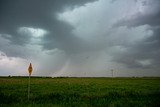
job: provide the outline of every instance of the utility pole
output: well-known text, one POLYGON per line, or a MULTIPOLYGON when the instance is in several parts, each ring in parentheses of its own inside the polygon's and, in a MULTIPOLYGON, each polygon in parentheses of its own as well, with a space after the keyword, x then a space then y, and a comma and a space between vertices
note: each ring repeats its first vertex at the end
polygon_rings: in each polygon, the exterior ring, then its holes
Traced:
POLYGON ((115 70, 111 69, 112 79, 114 76, 114 71, 115 70))

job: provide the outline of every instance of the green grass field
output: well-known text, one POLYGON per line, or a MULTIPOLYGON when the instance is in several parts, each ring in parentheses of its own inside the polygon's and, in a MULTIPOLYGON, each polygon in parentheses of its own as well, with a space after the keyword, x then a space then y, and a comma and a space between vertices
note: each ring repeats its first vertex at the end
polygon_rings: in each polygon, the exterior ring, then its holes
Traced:
POLYGON ((60 106, 64 107, 68 106, 79 107, 108 107, 106 106, 113 107, 156 107, 160 106, 160 78, 35 78, 37 77, 31 78, 31 85, 30 100, 28 100, 27 92, 28 88, 28 78, 16 77, 0 77, 0 107, 2 106, 7 107, 26 107, 24 106, 31 107, 49 107, 60 106))

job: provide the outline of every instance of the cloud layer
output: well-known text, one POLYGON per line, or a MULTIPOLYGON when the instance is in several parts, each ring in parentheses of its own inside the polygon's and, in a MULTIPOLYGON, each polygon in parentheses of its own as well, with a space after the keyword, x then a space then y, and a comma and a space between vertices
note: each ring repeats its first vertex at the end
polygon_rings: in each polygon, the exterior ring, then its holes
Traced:
POLYGON ((111 76, 111 69, 115 71, 115 76, 155 76, 160 75, 159 58, 160 60, 160 36, 159 38, 160 30, 160 0, 129 0, 131 1, 123 0, 107 0, 83 0, 79 1, 71 0, 50 0, 46 1, 44 0, 40 1, 36 0, 16 0, 12 2, 5 0, 0 2, 0 24, 0 67, 1 75, 18 75, 27 75, 26 69, 29 62, 32 62, 34 66, 34 75, 55 76, 111 76), (16 63, 20 68, 16 68, 16 63), (8 65, 9 65, 13 70, 12 72, 8 65))

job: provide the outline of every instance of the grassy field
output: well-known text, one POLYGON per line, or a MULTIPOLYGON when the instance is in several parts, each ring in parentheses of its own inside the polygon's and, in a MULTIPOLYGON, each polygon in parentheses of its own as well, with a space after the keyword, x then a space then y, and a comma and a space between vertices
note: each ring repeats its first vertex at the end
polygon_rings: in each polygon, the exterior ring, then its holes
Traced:
POLYGON ((14 107, 12 106, 19 107, 24 106, 31 107, 53 107, 60 106, 64 107, 68 106, 79 107, 108 107, 106 106, 113 107, 156 107, 160 106, 160 78, 35 78, 31 78, 31 88, 30 99, 29 101, 27 96, 28 84, 28 78, 16 77, 0 77, 0 107, 14 107))

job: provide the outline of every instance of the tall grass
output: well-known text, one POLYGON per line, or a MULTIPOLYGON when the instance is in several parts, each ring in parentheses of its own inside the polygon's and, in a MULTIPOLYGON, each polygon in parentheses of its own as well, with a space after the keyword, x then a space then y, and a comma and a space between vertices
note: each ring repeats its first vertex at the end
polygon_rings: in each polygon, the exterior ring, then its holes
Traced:
POLYGON ((90 106, 95 107, 102 107, 106 106, 113 107, 126 107, 130 106, 131 107, 144 106, 151 107, 160 106, 160 78, 52 78, 31 78, 31 87, 30 100, 28 100, 27 96, 28 82, 28 78, 22 78, 19 77, 15 78, 0 78, 0 106, 16 106, 14 107, 21 106, 36 106, 40 107, 49 106, 67 106, 86 107, 90 106))

